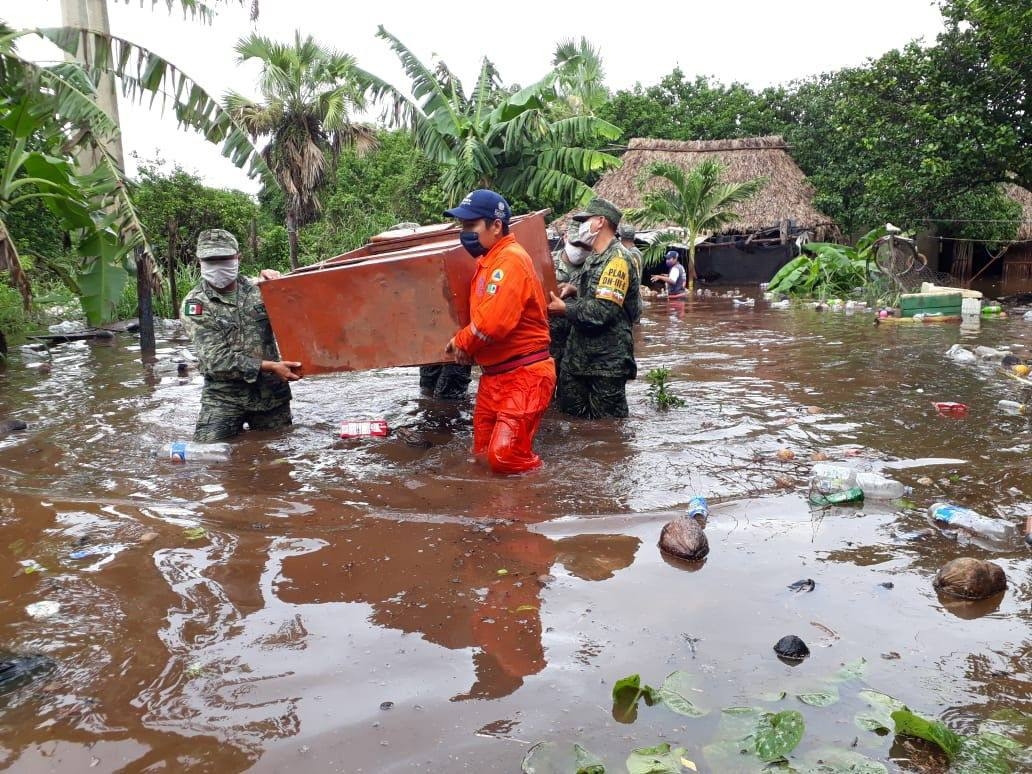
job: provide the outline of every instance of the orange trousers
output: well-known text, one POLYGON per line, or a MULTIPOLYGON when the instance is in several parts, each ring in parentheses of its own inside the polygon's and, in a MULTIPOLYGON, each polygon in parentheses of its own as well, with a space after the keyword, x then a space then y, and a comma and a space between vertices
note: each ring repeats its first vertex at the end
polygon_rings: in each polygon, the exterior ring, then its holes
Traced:
POLYGON ((473 454, 479 458, 485 458, 492 471, 499 473, 521 473, 541 466, 540 458, 533 450, 533 442, 542 417, 552 398, 556 381, 555 364, 553 359, 548 359, 501 374, 481 375, 473 417, 473 454))

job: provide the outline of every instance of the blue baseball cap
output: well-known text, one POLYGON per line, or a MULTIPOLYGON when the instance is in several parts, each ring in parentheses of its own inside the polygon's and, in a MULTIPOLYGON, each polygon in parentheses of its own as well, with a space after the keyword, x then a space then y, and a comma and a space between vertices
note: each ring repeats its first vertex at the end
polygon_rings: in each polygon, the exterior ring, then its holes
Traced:
POLYGON ((491 220, 498 219, 505 224, 509 223, 511 212, 509 204, 499 193, 486 189, 479 189, 469 193, 458 206, 444 212, 444 215, 460 220, 473 220, 484 218, 491 220))
POLYGON ((679 259, 680 255, 676 250, 671 249, 666 252, 665 257, 667 259, 679 259))

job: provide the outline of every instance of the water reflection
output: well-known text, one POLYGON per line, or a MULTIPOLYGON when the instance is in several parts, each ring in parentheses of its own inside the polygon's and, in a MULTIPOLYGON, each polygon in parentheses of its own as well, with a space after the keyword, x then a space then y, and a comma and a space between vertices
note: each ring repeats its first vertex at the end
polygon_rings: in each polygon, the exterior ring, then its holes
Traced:
MULTIPOLYGON (((0 568, 10 576, 0 591, 0 639, 10 651, 44 654, 56 663, 53 673, 5 695, 0 711, 0 764, 22 769, 183 769, 454 770, 457 754, 471 771, 515 771, 524 748, 508 739, 589 738, 591 748, 615 761, 661 737, 700 747, 706 740, 706 723, 686 725, 655 707, 615 733, 606 706, 610 682, 635 671, 655 682, 674 669, 698 671, 700 693, 715 707, 752 701, 757 684, 771 690, 864 656, 870 683, 933 715, 953 705, 956 725, 983 720, 996 709, 1032 711, 1021 677, 1029 659, 1028 554, 1020 543, 995 552, 930 529, 922 510, 931 500, 951 500, 1018 523, 1028 512, 1030 428, 1024 417, 997 417, 994 404, 1015 389, 991 364, 956 365, 942 356, 951 344, 1027 345, 1032 328, 1020 320, 983 320, 977 333, 951 326, 873 326, 871 317, 798 309, 738 309, 717 298, 652 304, 636 333, 640 372, 669 367, 671 390, 689 406, 663 414, 647 404, 644 378, 630 384, 627 422, 574 422, 550 412, 537 439, 546 467, 524 477, 494 477, 470 460, 470 401, 442 404, 420 398, 415 368, 305 379, 295 391, 295 426, 282 434, 246 433, 227 464, 176 467, 150 453, 193 429, 201 383, 142 364, 129 336, 102 347, 80 342, 52 348, 48 372, 28 366, 19 352, 0 374, 0 416, 27 420, 30 431, 0 438, 0 568), (914 509, 886 503, 813 512, 802 495, 814 453, 876 466, 899 457, 893 475, 917 488, 914 509), (675 571, 654 547, 660 527, 696 493, 711 498, 710 553, 703 572, 675 571), (937 597, 930 582, 943 563, 962 554, 996 559, 1012 583, 1004 597, 961 609, 937 597), (337 440, 341 420, 382 417, 398 433, 383 440, 337 440), (790 631, 810 641, 813 656, 793 671, 776 661, 769 645, 790 631), (930 403, 944 399, 970 405, 967 418, 940 418, 930 403), (62 607, 51 619, 30 619, 25 606, 49 599, 62 607), (818 585, 811 595, 785 592, 791 580, 813 576, 818 585), (45 569, 25 574, 29 559, 45 569)), ((807 743, 837 739, 843 715, 807 715, 807 743)), ((874 758, 891 756, 890 740, 863 738, 874 758)))
POLYGON ((469 689, 453 696, 452 700, 503 697, 521 687, 524 678, 538 673, 547 665, 541 639, 542 594, 554 565, 559 564, 576 577, 591 581, 605 580, 631 564, 640 541, 633 536, 583 534, 555 541, 515 523, 477 531, 462 525, 371 520, 351 526, 316 551, 287 559, 275 591, 280 600, 295 605, 334 602, 367 603, 373 608, 368 620, 378 626, 418 634, 428 641, 452 650, 472 648, 476 679, 469 689))

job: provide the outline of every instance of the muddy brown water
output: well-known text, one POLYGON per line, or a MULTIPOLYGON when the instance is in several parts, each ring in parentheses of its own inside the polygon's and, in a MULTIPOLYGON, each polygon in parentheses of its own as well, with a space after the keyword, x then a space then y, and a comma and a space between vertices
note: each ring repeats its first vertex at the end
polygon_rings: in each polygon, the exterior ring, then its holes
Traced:
MULTIPOLYGON (((703 771, 753 770, 756 765, 710 761, 704 749, 717 735, 719 708, 737 705, 802 710, 808 727, 795 759, 829 748, 857 751, 898 771, 943 771, 947 764, 924 745, 862 730, 853 722, 864 687, 888 693, 964 733, 1003 710, 1032 713, 1029 552, 1018 538, 994 551, 927 529, 923 507, 945 498, 1021 525, 1032 511, 1031 436, 1026 418, 996 415, 996 400, 1015 397, 1019 386, 987 365, 954 365, 943 354, 953 343, 1032 346, 1032 322, 986 319, 976 331, 952 325, 874 326, 872 315, 741 307, 715 298, 651 306, 637 332, 640 373, 668 366, 671 390, 689 405, 661 414, 648 405, 643 377, 629 385, 631 417, 623 422, 579 422, 549 412, 538 439, 544 470, 518 477, 495 477, 469 460, 471 404, 447 405, 419 399, 415 368, 313 378, 295 386, 295 426, 283 434, 247 434, 235 443, 231 462, 174 466, 151 452, 192 432, 201 384, 141 364, 134 337, 55 345, 48 371, 17 351, 0 375, 0 416, 25 419, 30 430, 0 439, 0 646, 7 651, 46 654, 58 665, 46 676, 0 696, 0 767, 18 771, 172 771, 515 772, 532 742, 581 743, 619 772, 631 749, 671 741, 703 771), (870 500, 862 507, 812 510, 804 497, 812 453, 882 466, 915 489, 912 510, 870 500), (638 672, 652 686, 677 669, 695 675, 697 704, 714 711, 697 720, 643 704, 633 725, 615 721, 609 693, 615 680, 638 672), (1003 598, 963 604, 939 598, 930 583, 940 565, 963 554, 999 561, 1011 582, 1003 598), (710 497, 709 558, 695 567, 665 561, 655 545, 661 528, 695 493, 710 497), (414 447, 399 437, 348 442, 334 438, 342 419, 381 418, 427 442, 414 447), (837 704, 816 709, 794 697, 821 687, 843 664, 865 659, 863 677, 840 684, 837 704), (803 637, 813 655, 794 668, 777 660, 771 646, 786 633, 803 637), (967 418, 940 418, 930 404, 938 400, 969 403, 967 418), (52 617, 31 618, 25 607, 45 600, 61 605, 52 617), (797 594, 786 586, 807 577, 816 590, 797 594), (25 574, 30 559, 46 569, 25 574)), ((170 358, 179 344, 162 340, 160 356, 170 358)))

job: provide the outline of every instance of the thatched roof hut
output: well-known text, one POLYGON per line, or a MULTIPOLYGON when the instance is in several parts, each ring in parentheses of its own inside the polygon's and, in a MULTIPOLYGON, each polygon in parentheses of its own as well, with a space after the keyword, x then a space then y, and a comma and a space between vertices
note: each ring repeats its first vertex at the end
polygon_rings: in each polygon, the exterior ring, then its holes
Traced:
POLYGON ((642 201, 638 183, 649 163, 655 161, 673 162, 689 170, 708 157, 718 161, 725 169, 723 179, 732 182, 741 182, 758 177, 766 178, 767 183, 760 192, 737 207, 738 220, 728 225, 723 233, 749 233, 775 228, 785 220, 791 220, 795 228, 811 231, 816 239, 823 240, 838 235, 838 229, 828 216, 818 211, 812 204, 814 190, 792 158, 782 136, 767 136, 732 140, 680 141, 639 138, 631 139, 620 168, 607 172, 593 188, 597 194, 612 201, 624 210, 639 207, 642 201))
POLYGON ((1005 195, 1022 206, 1022 213, 1018 231, 1014 238, 1014 242, 1025 242, 1032 241, 1032 192, 1015 184, 1007 183, 1002 185, 1005 195))

